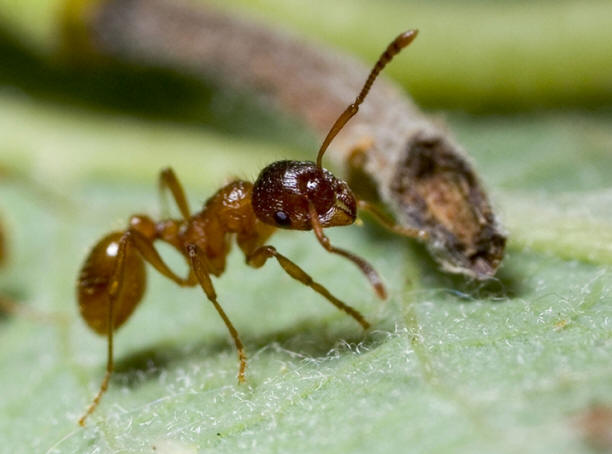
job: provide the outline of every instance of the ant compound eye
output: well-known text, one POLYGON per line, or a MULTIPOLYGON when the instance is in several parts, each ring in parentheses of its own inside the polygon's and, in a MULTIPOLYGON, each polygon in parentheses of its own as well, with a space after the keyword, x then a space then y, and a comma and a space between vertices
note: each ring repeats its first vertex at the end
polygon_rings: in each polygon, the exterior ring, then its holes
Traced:
POLYGON ((285 212, 281 211, 277 211, 274 215, 274 218, 277 224, 281 226, 287 226, 291 224, 291 221, 289 217, 285 212))
POLYGON ((315 179, 310 179, 312 180, 308 180, 306 184, 306 188, 310 191, 314 191, 318 188, 319 184, 319 181, 315 179))

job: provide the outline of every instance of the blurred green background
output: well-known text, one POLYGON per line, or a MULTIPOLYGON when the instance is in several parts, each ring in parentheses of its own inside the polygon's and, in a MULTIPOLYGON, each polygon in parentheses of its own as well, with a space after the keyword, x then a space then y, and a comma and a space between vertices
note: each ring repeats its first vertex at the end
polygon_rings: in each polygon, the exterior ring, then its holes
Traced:
MULTIPOLYGON (((0 181, 0 219, 9 240, 9 261, 0 273, 0 291, 40 311, 64 314, 66 323, 7 316, 0 318, 0 452, 170 452, 380 452, 499 453, 607 452, 611 433, 595 430, 589 422, 595 408, 612 408, 611 328, 612 250, 612 56, 612 4, 608 1, 352 1, 260 0, 216 2, 221 7, 294 32, 321 46, 338 48, 369 63, 400 29, 420 28, 419 40, 388 71, 431 116, 441 117, 472 157, 509 232, 508 254, 497 280, 483 285, 440 273, 421 247, 370 226, 329 231, 333 242, 364 255, 379 269, 391 291, 390 301, 380 304, 352 266, 323 253, 308 233, 281 232, 272 243, 373 321, 374 330, 364 335, 355 324, 285 276, 271 263, 258 272, 246 268, 237 252, 231 255, 227 273, 215 282, 222 303, 242 335, 250 359, 247 386, 236 386, 237 359, 221 321, 196 289, 178 289, 152 272, 146 301, 116 338, 117 371, 106 396, 84 430, 75 422, 97 388, 104 370, 105 344, 79 321, 72 290, 81 261, 96 240, 110 230, 124 228, 126 217, 135 212, 159 213, 155 183, 160 167, 173 165, 196 208, 230 177, 254 178, 266 163, 282 158, 312 159, 318 139, 304 127, 219 84, 195 80, 175 71, 138 67, 126 62, 98 67, 64 59, 58 21, 64 4, 59 0, 0 0, 0 165, 7 176, 0 181)), ((181 260, 166 248, 159 248, 173 266, 183 271, 181 260)))
MULTIPOLYGON (((325 45, 332 44, 370 61, 379 55, 381 46, 397 31, 412 27, 423 30, 418 42, 411 50, 412 57, 396 63, 388 71, 404 85, 421 105, 439 108, 476 111, 515 111, 554 107, 561 108, 581 108, 608 107, 612 98, 612 61, 609 54, 611 4, 606 1, 482 1, 478 0, 452 1, 395 1, 371 2, 364 0, 343 0, 327 3, 314 3, 304 0, 292 0, 281 2, 274 0, 237 0, 230 2, 216 2, 220 7, 259 18, 276 26, 297 31, 325 45)), ((34 1, 1 0, 0 8, 4 29, 14 33, 17 41, 38 55, 52 59, 60 44, 57 20, 64 7, 64 0, 34 1)))

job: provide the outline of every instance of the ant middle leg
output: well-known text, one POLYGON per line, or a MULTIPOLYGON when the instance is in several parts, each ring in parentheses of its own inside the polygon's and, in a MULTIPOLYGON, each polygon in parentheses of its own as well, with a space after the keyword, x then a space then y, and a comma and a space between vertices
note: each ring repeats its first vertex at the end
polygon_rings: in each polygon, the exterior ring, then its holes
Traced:
POLYGON ((181 184, 176 175, 171 167, 167 167, 160 172, 159 179, 159 194, 163 212, 167 215, 168 209, 167 200, 165 196, 165 191, 169 190, 171 193, 174 200, 177 205, 182 216, 186 221, 190 216, 190 211, 187 199, 181 184))
POLYGON ((243 383, 246 366, 246 356, 244 352, 244 348, 237 331, 224 311, 217 300, 217 296, 214 287, 210 278, 210 274, 208 269, 206 257, 204 253, 199 247, 194 244, 187 244, 187 250, 193 271, 202 289, 217 311, 224 322, 234 341, 237 350, 239 361, 238 383, 243 383))
POLYGON ((331 303, 339 309, 345 312, 356 320, 364 329, 368 329, 370 326, 360 312, 335 297, 323 286, 316 281, 296 264, 281 254, 272 246, 262 246, 246 256, 247 264, 255 268, 263 266, 268 259, 274 257, 287 274, 298 281, 311 288, 324 297, 331 303))

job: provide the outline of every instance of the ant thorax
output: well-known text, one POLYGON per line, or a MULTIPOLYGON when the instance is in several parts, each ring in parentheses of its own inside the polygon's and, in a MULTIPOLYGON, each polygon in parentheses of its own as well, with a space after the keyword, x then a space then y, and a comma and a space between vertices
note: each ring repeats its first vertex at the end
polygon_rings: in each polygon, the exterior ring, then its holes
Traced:
POLYGON ((336 177, 332 173, 310 161, 290 161, 286 160, 273 163, 262 170, 253 187, 252 203, 254 211, 259 220, 267 224, 282 228, 296 230, 312 230, 311 210, 314 209, 321 227, 326 227, 350 225, 355 221, 357 208, 354 195, 346 182, 336 177))

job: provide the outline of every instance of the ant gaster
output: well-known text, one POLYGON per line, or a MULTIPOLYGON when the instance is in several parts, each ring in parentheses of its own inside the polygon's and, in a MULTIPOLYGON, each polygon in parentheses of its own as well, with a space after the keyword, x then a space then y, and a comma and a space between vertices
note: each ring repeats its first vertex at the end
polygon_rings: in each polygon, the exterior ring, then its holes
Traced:
POLYGON ((319 150, 316 163, 308 161, 278 161, 263 169, 254 184, 246 181, 234 181, 221 188, 207 201, 201 211, 192 215, 180 183, 170 167, 161 172, 159 182, 160 193, 170 192, 181 214, 181 219, 166 219, 156 222, 144 214, 131 216, 127 230, 107 234, 94 247, 82 266, 77 283, 77 294, 81 315, 92 330, 107 337, 108 351, 106 373, 97 394, 79 421, 81 426, 95 409, 108 386, 113 367, 113 332, 124 324, 139 303, 145 291, 146 279, 144 262, 148 262, 160 273, 180 286, 200 286, 223 320, 233 339, 238 352, 239 362, 238 382, 244 382, 246 358, 239 335, 219 303, 210 276, 219 276, 224 272, 232 235, 246 258, 246 263, 255 268, 262 267, 270 257, 276 259, 287 274, 315 291, 352 317, 366 330, 370 325, 359 312, 338 299, 297 265, 266 243, 277 228, 297 230, 313 230, 319 243, 329 252, 343 256, 356 264, 367 278, 380 298, 386 298, 386 291, 378 274, 368 262, 350 252, 333 246, 322 230, 328 227, 350 225, 355 221, 358 208, 368 211, 387 228, 407 236, 424 238, 426 232, 400 227, 368 203, 357 199, 347 184, 322 167, 322 158, 329 144, 350 118, 356 114, 377 76, 390 60, 416 38, 417 30, 410 30, 399 35, 387 48, 376 63, 357 98, 337 119, 319 150), (190 267, 186 277, 179 277, 167 266, 154 247, 154 241, 163 241, 173 246, 184 256, 190 267))

